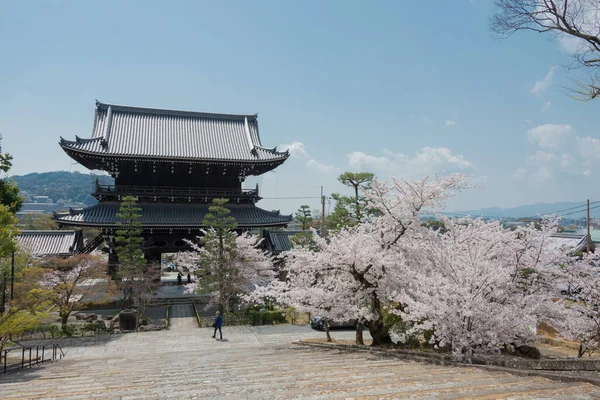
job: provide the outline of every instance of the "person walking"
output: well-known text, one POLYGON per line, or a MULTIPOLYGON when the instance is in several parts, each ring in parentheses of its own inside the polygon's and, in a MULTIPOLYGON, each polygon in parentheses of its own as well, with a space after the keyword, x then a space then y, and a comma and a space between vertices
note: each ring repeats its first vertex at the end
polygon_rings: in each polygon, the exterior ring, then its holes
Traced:
POLYGON ((218 329, 220 336, 220 340, 222 340, 222 329, 221 331, 222 323, 222 318, 219 311, 217 311, 216 314, 216 316, 213 324, 214 330, 213 338, 216 338, 217 329, 218 329))

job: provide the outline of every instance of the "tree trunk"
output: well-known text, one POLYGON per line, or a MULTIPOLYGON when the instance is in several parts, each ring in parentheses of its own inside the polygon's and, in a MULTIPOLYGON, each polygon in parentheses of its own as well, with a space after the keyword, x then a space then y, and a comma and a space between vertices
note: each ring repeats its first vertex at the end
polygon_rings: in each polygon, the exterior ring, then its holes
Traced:
POLYGON ((360 345, 364 345, 363 334, 364 325, 360 322, 357 322, 356 327, 356 333, 355 344, 360 345))
POLYGON ((61 321, 61 329, 63 329, 64 330, 67 325, 68 317, 69 317, 69 313, 60 313, 61 321))
POLYGON ((225 314, 224 313, 225 318, 225 325, 228 326, 229 326, 229 298, 225 303, 225 310, 224 308, 225 314))
POLYGON ((380 321, 370 321, 364 324, 369 330, 370 335, 371 335, 373 340, 371 346, 387 346, 393 344, 391 337, 389 333, 389 328, 382 323, 384 322, 380 321))
POLYGON ((140 309, 139 304, 136 313, 135 330, 136 333, 138 331, 139 323, 141 316, 140 309))
POLYGON ((330 330, 329 321, 326 317, 324 320, 324 324, 327 340, 327 342, 332 342, 332 339, 330 335, 330 330))
POLYGON ((583 355, 585 351, 585 348, 583 342, 580 342, 578 350, 578 358, 581 358, 583 355))

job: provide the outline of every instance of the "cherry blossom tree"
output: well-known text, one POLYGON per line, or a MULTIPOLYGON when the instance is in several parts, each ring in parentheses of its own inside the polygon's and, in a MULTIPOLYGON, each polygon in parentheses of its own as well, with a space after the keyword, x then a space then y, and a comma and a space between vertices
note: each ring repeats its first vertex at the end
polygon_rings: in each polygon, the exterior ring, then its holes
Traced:
POLYGON ((313 232, 316 249, 296 248, 286 253, 286 262, 284 268, 285 282, 277 282, 260 290, 260 295, 273 297, 280 302, 298 309, 326 312, 328 317, 334 320, 355 319, 368 328, 374 346, 392 344, 389 329, 384 322, 384 312, 392 294, 411 283, 406 278, 407 250, 415 248, 415 242, 427 232, 427 228, 421 226, 419 215, 426 210, 443 208, 443 202, 457 191, 469 187, 464 175, 455 174, 443 177, 425 178, 413 182, 394 180, 389 185, 383 182, 374 181, 371 188, 365 192, 370 206, 376 208, 381 215, 374 222, 365 222, 355 227, 345 228, 325 239, 313 232))
POLYGON ((561 269, 564 273, 556 291, 566 293, 566 298, 559 302, 563 307, 561 311, 556 313, 551 321, 552 325, 559 330, 560 334, 567 339, 580 342, 578 356, 582 357, 585 353, 592 353, 600 347, 600 298, 600 256, 590 255, 564 264, 561 269))
POLYGON ((87 280, 101 277, 105 268, 105 263, 101 258, 88 255, 78 255, 67 259, 57 258, 53 258, 48 260, 44 263, 45 271, 40 282, 40 286, 50 291, 51 295, 50 299, 53 304, 58 307, 61 322, 63 329, 67 325, 67 321, 72 311, 78 310, 82 304, 81 301, 86 295, 90 293, 92 285, 87 280))
POLYGON ((443 234, 431 230, 411 248, 406 272, 411 283, 390 297, 404 306, 401 310, 395 310, 405 321, 414 323, 414 330, 430 332, 430 344, 451 349, 455 358, 469 360, 474 353, 494 353, 506 348, 530 344, 535 338, 535 327, 551 306, 552 289, 560 274, 558 265, 563 259, 564 253, 549 246, 549 238, 556 230, 556 221, 544 220, 538 230, 533 225, 512 231, 504 229, 499 221, 486 222, 480 219, 444 219, 447 232, 443 234))

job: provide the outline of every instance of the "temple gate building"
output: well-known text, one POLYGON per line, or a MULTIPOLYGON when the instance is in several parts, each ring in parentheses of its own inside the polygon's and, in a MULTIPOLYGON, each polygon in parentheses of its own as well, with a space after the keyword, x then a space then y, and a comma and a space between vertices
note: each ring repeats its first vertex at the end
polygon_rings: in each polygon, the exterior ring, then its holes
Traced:
POLYGON ((240 230, 287 226, 292 220, 292 216, 264 210, 254 204, 260 200, 259 187, 243 190, 242 185, 247 176, 257 176, 272 170, 283 163, 289 156, 289 152, 280 152, 275 148, 263 147, 259 134, 257 115, 238 115, 166 110, 114 105, 97 102, 91 138, 70 140, 61 138, 60 145, 69 156, 90 170, 104 170, 114 178, 114 185, 102 185, 97 180, 93 195, 100 203, 81 210, 71 210, 67 213, 55 214, 55 219, 61 226, 98 228, 102 233, 95 241, 99 244, 106 239, 109 249, 109 270, 116 268, 114 233, 118 226, 117 215, 122 196, 136 196, 141 210, 145 257, 150 262, 159 261, 162 253, 175 252, 189 249, 183 239, 195 239, 204 227, 202 222, 214 197, 230 199, 227 207, 237 222, 240 230))

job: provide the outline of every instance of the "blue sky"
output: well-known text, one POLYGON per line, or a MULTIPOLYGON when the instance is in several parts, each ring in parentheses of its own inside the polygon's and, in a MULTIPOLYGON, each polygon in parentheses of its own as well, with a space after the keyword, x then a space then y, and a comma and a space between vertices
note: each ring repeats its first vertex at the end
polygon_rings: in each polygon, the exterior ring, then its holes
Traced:
POLYGON ((456 210, 496 206, 507 207, 537 202, 574 201, 600 197, 600 138, 597 121, 599 101, 583 103, 572 99, 562 90, 579 72, 566 69, 568 49, 544 35, 522 33, 503 41, 494 40, 487 24, 493 8, 491 0, 415 2, 305 1, 152 2, 84 2, 0 1, 0 132, 4 135, 3 148, 15 156, 13 174, 58 170, 82 170, 57 146, 58 138, 91 135, 95 98, 108 103, 226 113, 258 113, 263 145, 291 147, 292 157, 274 173, 247 182, 262 184, 262 207, 291 213, 303 202, 317 209, 321 185, 327 193, 345 191, 335 178, 342 171, 371 171, 381 178, 413 179, 437 171, 462 171, 483 188, 466 191, 450 201, 449 208, 456 210))

